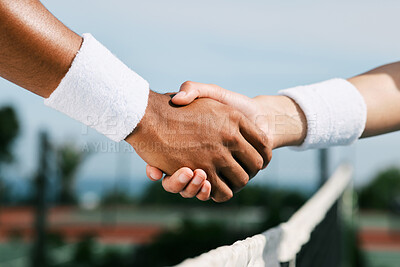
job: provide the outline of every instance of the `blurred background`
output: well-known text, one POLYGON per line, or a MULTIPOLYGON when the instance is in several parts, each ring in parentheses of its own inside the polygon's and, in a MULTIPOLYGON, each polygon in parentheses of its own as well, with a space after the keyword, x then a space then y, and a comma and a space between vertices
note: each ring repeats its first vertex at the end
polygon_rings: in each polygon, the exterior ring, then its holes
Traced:
MULTIPOLYGON (((263 231, 288 219, 318 188, 322 180, 342 162, 350 162, 355 168, 354 187, 358 201, 353 225, 354 233, 348 237, 354 248, 346 257, 347 266, 400 266, 400 225, 399 218, 400 194, 400 132, 360 141, 349 147, 332 148, 328 151, 295 152, 287 148, 276 150, 268 168, 257 175, 248 186, 227 203, 219 204, 189 200, 164 192, 159 182, 152 182, 145 177, 145 164, 127 144, 114 142, 60 113, 43 106, 43 100, 1 78, 0 83, 0 266, 160 266, 176 264, 184 259, 263 231), (326 172, 321 174, 321 161, 326 172)), ((177 91, 181 83, 187 80, 217 84, 223 87, 252 97, 261 94, 275 94, 279 89, 316 82, 335 77, 350 77, 386 63, 400 60, 399 48, 400 36, 396 30, 400 22, 400 2, 395 0, 378 1, 364 0, 326 2, 309 0, 273 1, 204 0, 200 1, 175 0, 169 1, 99 1, 94 2, 71 0, 67 1, 42 1, 45 6, 64 23, 79 34, 90 32, 131 68, 149 81, 152 89, 161 92, 177 91)))

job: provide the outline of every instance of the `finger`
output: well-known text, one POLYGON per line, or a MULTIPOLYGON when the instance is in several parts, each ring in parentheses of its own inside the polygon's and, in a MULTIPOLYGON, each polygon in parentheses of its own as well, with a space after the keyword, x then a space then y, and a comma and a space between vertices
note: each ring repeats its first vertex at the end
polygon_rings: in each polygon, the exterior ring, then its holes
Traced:
POLYGON ((214 201, 217 202, 224 202, 232 198, 233 197, 233 193, 232 191, 222 178, 217 175, 215 171, 213 172, 207 171, 208 177, 209 182, 210 180, 211 186, 211 195, 214 201))
POLYGON ((237 162, 244 170, 248 175, 250 179, 256 175, 263 167, 264 162, 263 158, 255 148, 250 144, 247 141, 243 136, 238 137, 239 142, 235 146, 231 148, 231 152, 233 157, 237 162))
POLYGON ((227 90, 215 85, 199 83, 190 81, 187 81, 182 84, 180 88, 180 92, 175 95, 172 99, 172 102, 177 105, 185 105, 189 104, 197 98, 204 97, 213 99, 221 102, 224 100, 224 96, 227 90))
POLYGON ((193 177, 193 173, 191 169, 186 167, 183 167, 174 173, 173 175, 164 177, 162 181, 162 185, 165 190, 172 193, 178 193, 182 191, 193 177))
POLYGON ((196 196, 198 194, 202 187, 207 177, 206 173, 204 171, 200 170, 196 170, 195 169, 194 174, 192 179, 188 184, 180 193, 182 197, 187 198, 192 198, 196 196))
POLYGON ((163 172, 157 168, 150 165, 147 165, 146 168, 146 174, 148 178, 154 181, 157 181, 161 179, 163 175, 163 172))
POLYGON ((228 161, 228 165, 224 167, 220 167, 218 170, 218 174, 223 178, 225 182, 230 188, 233 192, 236 192, 242 188, 247 184, 249 180, 249 176, 243 168, 242 168, 232 157, 230 161, 228 161))
POLYGON ((242 135, 247 141, 247 142, 251 144, 263 158, 263 168, 265 168, 269 163, 272 157, 272 149, 267 137, 264 132, 263 132, 254 124, 249 121, 246 117, 242 116, 239 123, 240 131, 242 135))
POLYGON ((181 85, 180 90, 172 99, 172 102, 177 105, 185 105, 189 104, 197 98, 210 98, 231 106, 243 112, 251 110, 255 107, 249 105, 249 102, 251 102, 251 98, 241 94, 227 90, 217 85, 211 84, 207 84, 189 81, 187 81, 181 85))
POLYGON ((209 200, 211 192, 211 186, 210 182, 206 180, 203 184, 200 191, 196 196, 199 200, 204 201, 205 201, 209 200))

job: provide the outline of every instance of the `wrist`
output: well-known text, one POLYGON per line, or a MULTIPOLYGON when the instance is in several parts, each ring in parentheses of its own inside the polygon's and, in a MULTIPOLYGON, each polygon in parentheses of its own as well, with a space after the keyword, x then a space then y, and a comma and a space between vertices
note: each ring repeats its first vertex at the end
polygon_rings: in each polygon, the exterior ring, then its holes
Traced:
POLYGON ((286 146, 297 146, 302 144, 306 136, 307 130, 307 122, 304 114, 300 107, 290 98, 285 96, 258 96, 254 98, 259 111, 256 120, 257 126, 261 128, 272 142, 273 149, 286 146))
POLYGON ((58 86, 44 102, 48 106, 53 108, 95 129, 112 140, 118 142, 124 140, 133 130, 144 115, 148 99, 149 85, 145 80, 136 73, 130 69, 90 34, 83 34, 83 42, 79 51, 73 61, 70 68, 58 86))
POLYGON ((147 132, 149 134, 155 123, 154 121, 155 117, 159 115, 159 112, 163 103, 168 103, 167 96, 162 94, 159 94, 151 90, 149 90, 148 102, 145 110, 145 114, 137 125, 133 132, 128 135, 124 140, 129 143, 133 148, 137 149, 140 144, 140 142, 144 141, 147 132))
POLYGON ((304 113, 307 121, 307 133, 303 143, 299 146, 294 147, 295 150, 300 150, 324 148, 332 146, 349 145, 355 142, 361 135, 364 130, 367 114, 365 101, 359 91, 350 83, 343 79, 335 78, 333 79, 308 85, 300 86, 282 90, 278 92, 279 95, 289 97, 299 105, 304 113))

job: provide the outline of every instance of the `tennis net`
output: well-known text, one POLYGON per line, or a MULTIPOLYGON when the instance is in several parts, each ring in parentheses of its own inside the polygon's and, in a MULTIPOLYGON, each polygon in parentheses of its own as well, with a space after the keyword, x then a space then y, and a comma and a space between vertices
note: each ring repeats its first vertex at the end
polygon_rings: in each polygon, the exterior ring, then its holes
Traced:
POLYGON ((352 174, 352 168, 347 165, 341 165, 332 176, 288 221, 262 233, 234 243, 233 245, 220 247, 203 254, 195 258, 188 259, 175 267, 218 267, 222 266, 231 267, 257 266, 278 267, 321 266, 328 267, 341 265, 341 221, 339 208, 343 195, 351 180, 352 174))

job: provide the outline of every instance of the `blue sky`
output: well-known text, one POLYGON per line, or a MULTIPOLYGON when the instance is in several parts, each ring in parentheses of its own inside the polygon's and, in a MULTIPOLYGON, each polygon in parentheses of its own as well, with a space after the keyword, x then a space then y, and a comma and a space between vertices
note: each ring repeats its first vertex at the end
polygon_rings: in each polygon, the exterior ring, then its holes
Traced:
MULTIPOLYGON (((67 1, 43 1, 46 7, 68 26, 78 33, 90 32, 130 67, 149 81, 152 89, 161 92, 174 91, 186 80, 218 84, 228 89, 251 96, 262 94, 274 94, 280 89, 315 82, 334 77, 349 77, 386 63, 400 60, 399 46, 400 37, 398 33, 400 2, 396 1, 303 1, 236 1, 231 0, 213 1, 209 0, 197 1, 178 0, 168 1, 83 1, 71 0, 67 1)), ((55 141, 74 140, 80 145, 100 143, 111 150, 93 154, 80 171, 79 179, 105 178, 112 179, 119 175, 136 179, 144 179, 145 163, 134 153, 112 153, 112 142, 94 131, 85 129, 81 124, 44 106, 42 99, 4 80, 0 80, 0 105, 10 103, 18 108, 18 114, 22 122, 23 131, 16 145, 19 160, 10 171, 16 176, 28 176, 36 166, 37 133, 39 129, 47 129, 55 141)), ((332 169, 345 159, 354 163, 356 170, 356 183, 361 184, 367 181, 379 170, 387 166, 395 165, 400 166, 400 132, 362 141, 350 147, 332 149, 332 169)), ((316 152, 312 151, 299 153, 286 149, 275 151, 271 166, 256 178, 257 182, 270 181, 277 184, 313 183, 316 179, 316 152)), ((126 148, 126 144, 120 144, 121 148, 126 148)))

